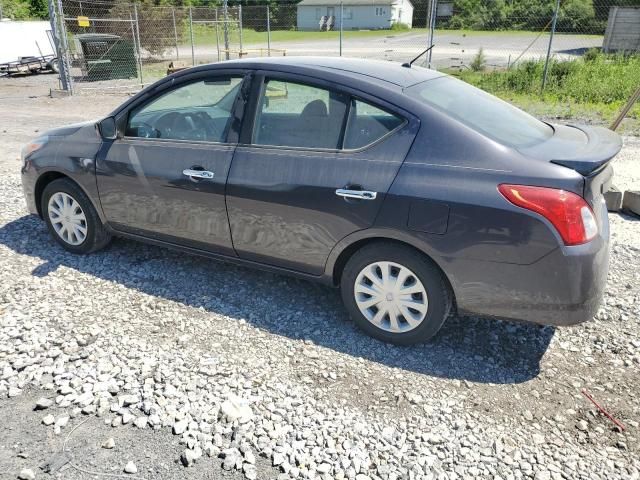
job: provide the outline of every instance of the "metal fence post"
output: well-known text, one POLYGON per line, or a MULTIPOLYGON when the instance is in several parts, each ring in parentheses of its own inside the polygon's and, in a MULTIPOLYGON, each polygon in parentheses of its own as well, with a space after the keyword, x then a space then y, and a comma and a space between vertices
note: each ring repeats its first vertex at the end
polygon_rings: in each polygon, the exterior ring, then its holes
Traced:
POLYGON ((229 60, 229 52, 228 17, 228 0, 223 0, 223 31, 224 35, 225 55, 225 60, 229 60))
POLYGON ((143 78, 143 69, 141 53, 141 47, 139 29, 138 12, 136 3, 133 4, 134 8, 135 30, 134 34, 136 39, 137 52, 139 68, 140 72, 140 82, 142 87, 144 85, 143 78))
POLYGON ((553 40, 555 32, 557 20, 558 15, 560 6, 560 0, 556 0, 556 5, 553 16, 551 29, 549 41, 545 63, 544 67, 541 90, 544 90, 547 80, 548 70, 548 66, 550 58, 553 40))
POLYGON ((341 0, 340 5, 340 12, 339 33, 339 56, 342 56, 343 44, 343 15, 344 11, 343 7, 343 3, 341 0))
POLYGON ((271 40, 270 19, 270 8, 268 4, 266 5, 267 19, 267 49, 269 58, 271 55, 271 51, 270 53, 271 47, 271 40))
POLYGON ((64 21, 64 13, 62 7, 61 1, 49 0, 48 5, 51 27, 57 55, 59 68, 59 76, 62 89, 72 95, 73 93, 73 87, 70 72, 70 66, 71 64, 69 60, 66 36, 66 27, 64 21))
POLYGON ((239 58, 242 58, 243 54, 242 49, 242 37, 243 23, 242 10, 242 6, 240 3, 238 6, 239 26, 239 58))
MULTIPOLYGON (((428 43, 427 48, 431 47, 434 42, 434 37, 436 21, 437 9, 437 0, 430 0, 429 17, 429 24, 428 43)), ((428 51, 427 63, 427 67, 431 69, 432 63, 432 58, 433 48, 428 51)))
POLYGON ((216 37, 217 57, 217 61, 221 61, 220 52, 220 47, 219 30, 218 9, 216 6, 215 13, 215 21, 216 37))
POLYGON ((176 23, 175 12, 175 7, 171 7, 172 11, 172 15, 174 34, 175 43, 176 55, 176 59, 179 59, 179 55, 178 38, 176 23))
POLYGON ((192 62, 192 66, 196 65, 195 64, 195 59, 194 42, 193 21, 192 12, 192 8, 190 5, 189 10, 189 20, 190 38, 191 44, 192 62))

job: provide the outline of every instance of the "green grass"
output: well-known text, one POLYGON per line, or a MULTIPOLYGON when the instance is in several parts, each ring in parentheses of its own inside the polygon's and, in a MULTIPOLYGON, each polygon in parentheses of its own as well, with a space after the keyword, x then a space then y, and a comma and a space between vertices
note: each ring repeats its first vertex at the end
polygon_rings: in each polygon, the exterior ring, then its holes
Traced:
MULTIPOLYGON (((319 41, 338 40, 340 31, 308 31, 286 30, 272 30, 271 35, 271 42, 277 42, 292 43, 304 41, 319 41)), ((396 30, 392 29, 382 30, 343 30, 343 39, 374 38, 382 38, 392 36, 422 34, 426 36, 427 28, 413 28, 396 30)), ((535 31, 516 31, 512 30, 498 31, 450 30, 436 30, 435 36, 441 35, 474 37, 503 36, 536 37, 540 32, 535 31)), ((194 24, 194 43, 198 45, 215 43, 215 26, 194 24)), ((268 35, 266 31, 259 31, 249 28, 244 28, 242 32, 243 45, 249 46, 254 45, 266 45, 268 35)), ((238 29, 231 29, 229 33, 231 43, 236 45, 239 37, 238 29)), ((187 25, 183 37, 183 45, 190 44, 190 35, 187 25)), ((571 35, 576 38, 598 38, 602 35, 571 35)), ((219 35, 221 43, 223 38, 222 28, 220 26, 219 35)))
MULTIPOLYGON (((526 61, 507 71, 476 72, 469 70, 451 73, 468 82, 500 97, 539 117, 550 119, 572 120, 609 125, 637 87, 640 76, 640 56, 609 56, 590 51, 583 59, 568 61, 554 61, 550 63, 547 84, 543 93, 542 82, 544 63, 540 61, 526 61)), ((640 105, 636 105, 631 111, 621 128, 624 133, 640 135, 640 105)))
MULTIPOLYGON (((271 42, 288 42, 337 40, 339 37, 339 31, 330 31, 326 32, 316 31, 278 30, 271 31, 271 42)), ((356 38, 382 38, 388 36, 410 33, 426 33, 426 29, 398 30, 370 30, 348 31, 343 31, 343 39, 356 38)), ((194 41, 196 45, 215 43, 216 35, 215 27, 203 25, 194 25, 194 41)), ((248 28, 243 28, 242 33, 243 45, 254 45, 259 44, 267 46, 268 34, 266 31, 258 31, 248 28)), ((230 43, 237 44, 239 37, 239 33, 237 29, 231 29, 229 32, 230 43)), ((183 44, 190 44, 188 27, 183 38, 183 44)), ((219 33, 220 42, 223 43, 223 31, 220 26, 219 33)))

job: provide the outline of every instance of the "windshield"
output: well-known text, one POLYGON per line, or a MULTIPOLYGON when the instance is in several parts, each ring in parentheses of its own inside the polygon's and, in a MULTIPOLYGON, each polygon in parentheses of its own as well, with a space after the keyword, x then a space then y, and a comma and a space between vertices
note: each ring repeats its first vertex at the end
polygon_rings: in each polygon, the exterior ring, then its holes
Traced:
POLYGON ((540 121, 523 111, 483 91, 453 77, 445 76, 426 81, 410 87, 405 90, 406 94, 436 108, 459 121, 505 145, 516 147, 524 147, 543 142, 553 135, 553 129, 548 125, 540 121))

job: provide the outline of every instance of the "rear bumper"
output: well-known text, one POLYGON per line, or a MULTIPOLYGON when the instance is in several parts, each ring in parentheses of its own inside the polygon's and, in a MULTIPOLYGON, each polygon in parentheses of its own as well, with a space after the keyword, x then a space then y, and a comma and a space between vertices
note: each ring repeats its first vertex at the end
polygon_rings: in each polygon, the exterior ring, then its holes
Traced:
POLYGON ((591 320, 597 312, 605 289, 609 263, 609 233, 608 220, 605 213, 601 223, 599 236, 587 244, 569 247, 564 246, 557 248, 541 259, 529 265, 466 261, 458 266, 456 261, 443 265, 453 286, 459 312, 466 314, 483 315, 525 321, 540 324, 561 326, 575 324, 591 320))

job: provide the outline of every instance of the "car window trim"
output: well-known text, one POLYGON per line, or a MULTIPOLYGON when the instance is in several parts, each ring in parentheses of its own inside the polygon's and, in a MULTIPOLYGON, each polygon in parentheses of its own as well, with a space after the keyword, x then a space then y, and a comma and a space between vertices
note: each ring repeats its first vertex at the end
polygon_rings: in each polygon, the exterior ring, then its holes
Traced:
POLYGON ((238 138, 233 142, 228 142, 231 135, 231 126, 238 119, 241 126, 244 109, 240 110, 240 116, 239 120, 235 115, 239 112, 238 104, 242 96, 243 86, 247 81, 251 81, 252 72, 248 70, 222 70, 214 72, 210 71, 202 72, 192 75, 188 75, 179 82, 171 82, 155 91, 153 95, 142 98, 137 102, 130 104, 127 109, 120 112, 116 118, 116 122, 121 124, 125 133, 129 122, 130 113, 135 110, 149 104, 158 98, 168 93, 193 83, 207 79, 224 78, 241 78, 240 88, 237 95, 230 112, 232 116, 228 131, 224 142, 218 142, 203 140, 192 140, 161 138, 151 138, 131 136, 125 134, 118 140, 137 141, 141 141, 145 143, 152 141, 162 143, 174 143, 195 144, 218 145, 238 145, 238 138))
POLYGON ((359 153, 375 146, 409 125, 412 120, 419 123, 417 117, 394 105, 387 102, 382 102, 388 105, 382 106, 378 98, 364 92, 339 84, 336 88, 336 84, 323 79, 302 74, 286 72, 278 70, 259 69, 255 73, 251 93, 251 98, 243 120, 243 129, 238 146, 249 148, 286 150, 309 152, 349 154, 359 153), (254 130, 265 83, 266 78, 302 84, 339 92, 348 95, 346 109, 341 132, 342 140, 340 144, 344 148, 344 138, 346 123, 350 114, 352 100, 360 100, 388 112, 399 116, 403 121, 400 125, 373 142, 357 149, 331 149, 316 147, 307 147, 268 145, 264 145, 253 143, 254 130))

